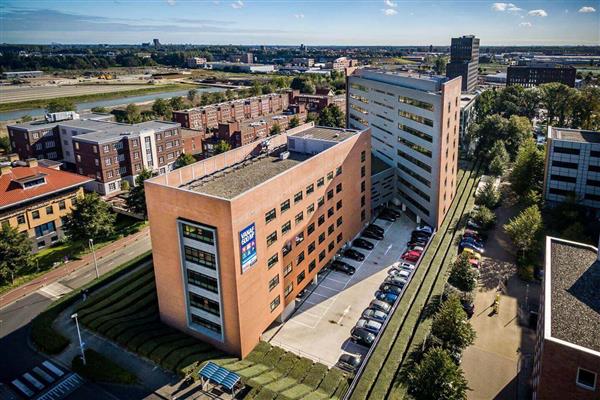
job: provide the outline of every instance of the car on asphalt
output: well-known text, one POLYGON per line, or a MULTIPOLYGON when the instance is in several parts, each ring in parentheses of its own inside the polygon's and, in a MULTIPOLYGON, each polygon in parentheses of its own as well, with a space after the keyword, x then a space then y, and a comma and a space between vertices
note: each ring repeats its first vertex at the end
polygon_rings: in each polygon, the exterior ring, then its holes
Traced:
POLYGON ((384 322, 387 318, 387 313, 384 312, 374 308, 368 308, 364 310, 362 314, 362 318, 364 318, 374 320, 380 322, 384 322))
POLYGON ((433 232, 433 230, 430 226, 424 225, 422 226, 417 226, 415 229, 415 231, 421 232, 425 232, 429 234, 430 236, 433 232))
POLYGON ((459 245, 459 249, 471 249, 476 252, 480 254, 482 254, 486 251, 481 247, 480 247, 472 243, 468 242, 461 241, 459 245))
POLYGON ((395 222, 397 218, 394 216, 390 214, 386 213, 382 213, 378 215, 378 218, 384 220, 392 222, 395 222))
POLYGON ((343 252, 343 256, 359 262, 364 260, 366 256, 362 253, 356 250, 352 249, 348 249, 343 252))
POLYGON ((369 224, 366 229, 371 230, 373 230, 378 232, 382 234, 386 233, 385 232, 384 228, 380 227, 379 225, 373 224, 369 224))
POLYGON ((419 260, 420 256, 421 255, 417 253, 405 252, 401 257, 401 259, 411 262, 416 262, 419 260))
POLYGON ((376 291, 375 295, 375 299, 378 300, 382 301, 391 305, 393 305, 398 298, 398 295, 388 292, 376 291))
POLYGON ((378 334, 381 329, 382 325, 382 323, 372 320, 361 318, 356 324, 355 326, 359 328, 363 328, 375 334, 378 334))
POLYGON ((467 255, 468 257, 473 258, 479 261, 481 261, 481 255, 473 250, 474 249, 467 248, 463 248, 462 253, 467 255))
POLYGON ((397 276, 388 276, 384 281, 383 283, 387 285, 393 285, 398 287, 402 290, 407 283, 408 282, 406 278, 401 277, 397 276))
POLYGON ((417 251, 422 252, 424 251, 424 247, 416 245, 414 246, 409 246, 407 250, 410 251, 417 251))
POLYGON ((472 229, 481 230, 482 228, 479 224, 472 219, 469 219, 467 222, 467 227, 472 229))
POLYGON ((483 242, 483 238, 477 231, 470 229, 465 229, 465 230, 463 233, 463 238, 467 237, 471 237, 476 240, 480 242, 483 242))
POLYGON ((396 294, 396 295, 400 295, 402 293, 403 287, 401 287, 396 284, 391 284, 383 282, 379 287, 379 291, 396 294))
POLYGON ((340 272, 342 272, 348 275, 352 275, 356 272, 356 268, 340 260, 334 260, 331 264, 331 269, 340 272))
POLYGON ((372 300, 369 305, 369 309, 372 309, 383 312, 387 314, 388 314, 391 309, 391 305, 386 302, 379 300, 372 300))
POLYGON ((414 264, 403 262, 398 261, 393 264, 392 263, 392 268, 395 269, 407 269, 411 271, 415 269, 416 268, 414 264))
POLYGON ((414 240, 410 240, 412 241, 407 242, 407 246, 424 246, 427 244, 428 240, 426 239, 417 238, 414 240))
POLYGON ((391 276, 395 277, 404 278, 406 281, 409 278, 412 272, 412 271, 405 269, 390 269, 392 270, 388 271, 388 275, 391 276))
POLYGON ((356 247, 368 250, 372 250, 374 248, 374 244, 366 240, 361 238, 358 238, 353 241, 352 245, 356 247))
POLYGON ((371 332, 363 328, 354 327, 351 331, 351 340, 356 343, 368 347, 370 347, 373 343, 375 339, 375 335, 371 332))
POLYGON ((412 232, 411 233, 411 240, 429 240, 429 239, 431 235, 430 235, 425 232, 422 232, 414 231, 412 232))
POLYGON ((370 239, 380 240, 384 239, 384 235, 378 232, 372 230, 368 230, 366 229, 362 232, 361 236, 365 238, 370 239))
POLYGON ((477 246, 482 248, 484 247, 483 243, 471 237, 463 237, 461 240, 461 242, 471 243, 477 246))
POLYGON ((340 356, 336 365, 338 368, 343 370, 347 372, 354 373, 359 367, 362 362, 362 358, 360 354, 353 355, 355 354, 349 354, 345 353, 340 356))

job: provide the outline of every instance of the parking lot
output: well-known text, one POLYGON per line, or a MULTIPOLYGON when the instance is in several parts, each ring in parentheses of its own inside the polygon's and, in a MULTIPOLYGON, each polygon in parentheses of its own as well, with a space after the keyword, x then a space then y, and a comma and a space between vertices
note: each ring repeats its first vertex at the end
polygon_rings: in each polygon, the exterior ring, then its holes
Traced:
POLYGON ((360 318, 363 311, 374 298, 374 293, 387 276, 387 272, 392 264, 399 259, 406 247, 406 243, 416 224, 403 214, 394 223, 377 219, 375 223, 385 229, 385 238, 381 241, 367 239, 376 246, 371 250, 357 249, 367 257, 362 263, 342 257, 342 260, 356 268, 355 274, 351 276, 335 271, 331 271, 319 277, 317 285, 312 284, 308 288, 306 298, 287 321, 270 329, 263 334, 263 338, 272 344, 330 366, 334 366, 342 352, 365 355, 368 349, 349 340, 351 330, 360 318))

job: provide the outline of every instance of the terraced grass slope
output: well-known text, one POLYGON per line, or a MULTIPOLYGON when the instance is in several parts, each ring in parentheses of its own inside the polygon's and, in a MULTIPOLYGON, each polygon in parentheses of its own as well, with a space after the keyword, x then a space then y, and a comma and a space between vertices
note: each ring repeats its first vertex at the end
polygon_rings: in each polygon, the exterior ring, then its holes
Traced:
POLYGON ((402 364, 408 353, 410 348, 419 343, 428 330, 427 325, 423 325, 423 310, 434 294, 442 292, 447 276, 449 263, 457 252, 455 238, 460 228, 463 217, 468 209, 466 204, 471 203, 479 176, 478 168, 473 166, 467 170, 459 169, 458 178, 459 182, 456 196, 444 221, 422 259, 409 286, 405 291, 377 346, 374 350, 350 395, 350 400, 402 398, 405 392, 398 378, 402 364))
POLYGON ((212 361, 238 373, 246 386, 251 388, 247 398, 279 400, 303 399, 316 400, 341 398, 348 388, 348 377, 343 372, 295 355, 284 350, 262 342, 243 360, 229 356, 208 344, 178 331, 165 325, 159 320, 153 269, 150 265, 139 268, 124 278, 89 297, 85 303, 81 303, 76 307, 81 322, 88 328, 118 343, 127 349, 149 359, 166 369, 196 377, 199 369, 206 361, 212 361))

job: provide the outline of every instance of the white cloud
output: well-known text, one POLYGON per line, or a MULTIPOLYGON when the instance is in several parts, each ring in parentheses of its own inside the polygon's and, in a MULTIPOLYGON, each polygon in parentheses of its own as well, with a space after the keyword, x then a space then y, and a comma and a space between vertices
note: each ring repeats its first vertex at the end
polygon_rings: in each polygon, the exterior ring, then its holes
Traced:
POLYGON ((167 5, 174 6, 176 4, 176 0, 167 0, 165 1, 169 4, 167 5))
POLYGON ((297 13, 299 14, 295 14, 294 17, 297 19, 304 19, 305 15, 302 13, 297 13))
POLYGON ((398 5, 398 3, 391 0, 384 0, 384 4, 389 7, 394 8, 396 8, 398 5))
POLYGON ((519 25, 519 27, 530 28, 532 27, 532 24, 529 22, 521 22, 519 25))
POLYGON ((383 14, 387 16, 392 16, 397 14, 397 11, 391 8, 387 8, 389 9, 382 9, 383 14))
POLYGON ((537 9, 535 10, 530 10, 527 15, 539 17, 544 17, 548 16, 547 12, 545 10, 541 9, 537 9))
POLYGON ((232 3, 231 2, 231 7, 235 9, 239 9, 244 7, 244 3, 243 0, 238 0, 232 3))
POLYGON ((596 12, 596 9, 590 6, 583 6, 577 11, 580 13, 592 13, 596 12))
POLYGON ((513 12, 521 11, 523 10, 515 5, 516 4, 510 3, 493 3, 492 8, 493 11, 498 11, 502 12, 506 11, 513 12))

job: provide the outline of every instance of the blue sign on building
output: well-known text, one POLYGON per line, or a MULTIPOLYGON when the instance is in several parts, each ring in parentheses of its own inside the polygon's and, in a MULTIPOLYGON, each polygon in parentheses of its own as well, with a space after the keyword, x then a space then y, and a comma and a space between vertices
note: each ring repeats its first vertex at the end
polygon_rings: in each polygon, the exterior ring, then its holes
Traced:
POLYGON ((240 232, 240 244, 241 264, 242 274, 257 261, 256 242, 256 233, 255 224, 253 223, 247 227, 240 232))

